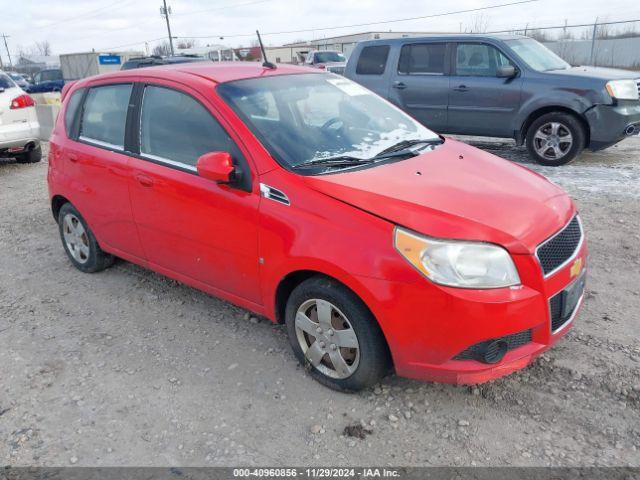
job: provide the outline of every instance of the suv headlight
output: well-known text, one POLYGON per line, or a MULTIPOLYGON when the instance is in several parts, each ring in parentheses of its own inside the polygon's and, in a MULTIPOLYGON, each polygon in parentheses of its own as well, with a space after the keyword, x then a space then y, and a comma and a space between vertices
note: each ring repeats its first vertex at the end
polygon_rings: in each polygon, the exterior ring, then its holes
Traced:
POLYGON ((396 226, 394 234, 394 246, 403 257, 427 278, 435 283, 454 287, 483 289, 507 287, 520 284, 519 275, 510 255, 504 248, 487 243, 437 239, 422 236, 396 226))
POLYGON ((611 97, 622 100, 638 100, 639 98, 638 86, 635 80, 614 80, 607 82, 606 87, 607 91, 611 97))

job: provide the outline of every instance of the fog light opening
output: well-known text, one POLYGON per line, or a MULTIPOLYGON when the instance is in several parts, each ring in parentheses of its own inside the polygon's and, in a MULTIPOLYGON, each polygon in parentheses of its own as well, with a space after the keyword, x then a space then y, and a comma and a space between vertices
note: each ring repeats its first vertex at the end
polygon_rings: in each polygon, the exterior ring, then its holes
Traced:
POLYGON ((508 343, 503 340, 490 341, 492 342, 487 343, 481 355, 482 361, 489 364, 494 364, 500 362, 508 351, 508 343))

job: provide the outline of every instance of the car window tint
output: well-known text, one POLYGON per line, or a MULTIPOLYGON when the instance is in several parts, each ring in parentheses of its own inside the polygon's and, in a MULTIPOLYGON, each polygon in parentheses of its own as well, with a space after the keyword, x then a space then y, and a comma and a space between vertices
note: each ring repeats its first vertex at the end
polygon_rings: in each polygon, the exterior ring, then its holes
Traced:
POLYGON ((496 76, 497 72, 497 66, 512 64, 501 52, 494 47, 484 44, 458 44, 456 54, 456 71, 457 75, 466 76, 496 76))
POLYGON ((90 88, 84 106, 80 132, 80 137, 105 143, 115 147, 123 148, 127 111, 132 88, 132 84, 120 84, 90 88))
POLYGON ((370 46, 364 47, 361 53, 356 66, 356 74, 377 75, 383 74, 385 69, 390 47, 387 45, 380 45, 378 46, 370 46))
POLYGON ((419 74, 423 73, 434 74, 444 74, 445 58, 446 44, 420 44, 406 45, 402 47, 398 71, 407 74, 419 74))
POLYGON ((233 141, 213 116, 197 101, 189 95, 164 87, 147 86, 144 93, 141 116, 140 152, 144 154, 162 158, 194 168, 199 157, 206 153, 216 151, 223 151, 231 153, 234 158, 238 157, 239 153, 233 141))
POLYGON ((81 89, 74 92, 69 99, 65 114, 64 122, 66 132, 69 137, 72 133, 73 122, 76 116, 80 102, 85 89, 81 89))
POLYGON ((0 73, 0 88, 5 89, 16 87, 12 79, 7 75, 1 72, 0 73))

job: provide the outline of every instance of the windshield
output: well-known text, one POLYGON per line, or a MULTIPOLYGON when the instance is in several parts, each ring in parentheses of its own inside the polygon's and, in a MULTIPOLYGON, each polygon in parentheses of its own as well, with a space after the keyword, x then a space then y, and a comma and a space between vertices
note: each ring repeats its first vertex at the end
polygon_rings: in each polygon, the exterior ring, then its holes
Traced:
POLYGON ((338 52, 328 51, 322 52, 316 52, 314 55, 314 63, 340 62, 346 62, 346 59, 344 55, 338 52))
POLYGON ((439 137, 390 103, 356 83, 334 74, 299 74, 272 76, 235 81, 218 85, 217 90, 222 97, 240 116, 274 157, 285 167, 292 168, 311 161, 341 156, 346 156, 369 159, 401 141, 412 140, 438 141, 439 137))
POLYGON ((542 44, 533 39, 527 38, 513 40, 507 40, 506 42, 517 55, 534 70, 541 71, 560 70, 570 68, 570 65, 542 44))

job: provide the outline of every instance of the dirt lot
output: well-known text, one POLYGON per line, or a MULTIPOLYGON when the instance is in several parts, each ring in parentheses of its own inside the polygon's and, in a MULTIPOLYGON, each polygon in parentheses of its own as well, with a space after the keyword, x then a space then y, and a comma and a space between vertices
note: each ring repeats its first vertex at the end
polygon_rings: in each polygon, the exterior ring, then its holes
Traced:
POLYGON ((640 309, 640 139, 633 139, 605 152, 586 154, 569 166, 556 169, 533 167, 523 151, 504 143, 484 141, 476 145, 530 166, 564 187, 577 199, 587 231, 591 253, 587 300, 576 324, 559 344, 527 370, 477 388, 428 384, 390 377, 373 390, 353 395, 334 393, 311 380, 297 364, 289 348, 284 328, 250 316, 244 310, 124 262, 98 275, 81 274, 66 260, 48 207, 45 182, 46 164, 18 165, 9 161, 0 164, 0 463, 15 465, 278 465, 640 465, 640 345, 638 341, 640 309), (343 436, 346 425, 363 421, 373 432, 364 439, 343 436))

